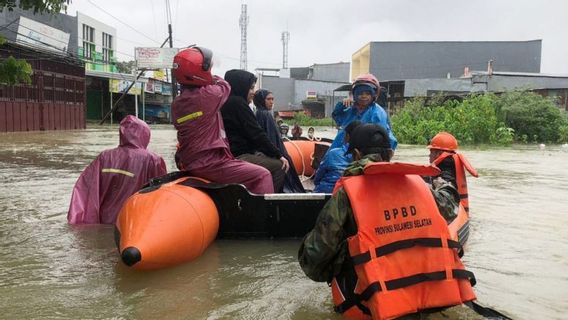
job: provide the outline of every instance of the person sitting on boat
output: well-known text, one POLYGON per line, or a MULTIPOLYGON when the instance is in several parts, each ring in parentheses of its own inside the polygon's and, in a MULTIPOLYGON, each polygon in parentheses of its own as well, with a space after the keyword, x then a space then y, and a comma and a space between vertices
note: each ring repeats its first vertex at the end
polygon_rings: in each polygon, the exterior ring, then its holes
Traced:
POLYGON ((420 318, 420 313, 457 305, 476 298, 470 284, 474 275, 464 269, 457 252, 460 244, 451 240, 446 220, 451 220, 458 210, 458 193, 452 185, 438 178, 430 188, 419 176, 424 175, 435 175, 440 172, 436 167, 415 165, 404 163, 389 163, 393 153, 388 133, 383 127, 375 124, 362 124, 351 132, 348 151, 352 154, 354 161, 345 171, 344 177, 337 183, 332 197, 320 212, 313 229, 304 238, 298 253, 299 264, 304 272, 311 280, 330 283, 336 312, 355 318, 390 319, 411 314, 420 318))
POLYGON ((463 154, 457 153, 458 145, 458 141, 454 136, 447 132, 440 132, 433 138, 428 146, 430 150, 429 159, 430 163, 438 167, 441 171, 441 175, 443 179, 453 184, 457 189, 460 196, 460 203, 468 213, 469 211, 469 206, 467 182, 465 172, 466 169, 473 177, 478 177, 478 173, 471 165, 463 154))
POLYGON ((297 122, 295 123, 294 124, 292 130, 292 138, 295 139, 299 139, 301 136, 303 132, 303 130, 297 122))
POLYGON ((307 136, 309 140, 313 140, 316 139, 315 134, 315 128, 313 127, 309 127, 308 130, 307 136))
POLYGON ((172 117, 179 144, 176 154, 176 162, 180 170, 187 171, 192 175, 219 183, 241 183, 250 191, 257 194, 274 193, 270 172, 263 167, 244 161, 236 159, 231 152, 226 136, 223 121, 219 111, 228 98, 231 88, 227 82, 218 76, 213 76, 211 72, 212 64, 212 53, 209 49, 201 47, 190 47, 177 53, 174 59, 174 73, 177 81, 181 86, 181 93, 175 99, 172 105, 172 117))
POLYGON ((289 125, 285 123, 283 123, 279 125, 281 136, 285 139, 289 139, 288 133, 289 131, 289 125))
POLYGON ((356 120, 350 123, 345 129, 344 144, 340 147, 331 149, 326 152, 316 172, 314 179, 315 189, 314 187, 314 192, 325 193, 332 193, 333 190, 336 183, 341 177, 344 171, 353 159, 351 154, 347 152, 350 135, 354 128, 360 125, 362 121, 356 120))
POLYGON ((256 77, 251 73, 247 71, 234 69, 226 72, 225 79, 231 86, 230 94, 227 100, 221 108, 222 117, 231 151, 237 158, 263 167, 271 172, 274 192, 281 192, 283 187, 286 173, 290 166, 288 161, 279 150, 271 142, 264 131, 257 122, 255 115, 249 106, 253 99, 254 93, 254 86, 256 83, 256 77))
POLYGON ((104 151, 98 155, 96 159, 85 168, 79 177, 73 189, 67 219, 69 224, 114 224, 125 200, 136 192, 152 178, 166 174, 166 165, 162 157, 152 152, 147 150, 151 134, 150 127, 143 121, 129 114, 120 122, 118 147, 104 151))
MULTIPOLYGON (((272 111, 274 103, 274 96, 272 92, 264 89, 259 89, 254 95, 253 102, 256 107, 256 117, 258 124, 262 127, 271 143, 278 148, 282 155, 291 163, 293 163, 284 145, 280 131, 274 119, 272 111)), ((304 193, 305 191, 303 186, 293 165, 291 165, 286 175, 284 182, 283 192, 288 193, 304 193)))
POLYGON ((349 123, 355 120, 359 120, 363 123, 372 123, 380 125, 386 129, 389 135, 390 144, 393 151, 396 149, 398 143, 391 129, 390 120, 388 114, 383 108, 375 102, 380 86, 379 82, 375 76, 371 74, 362 74, 357 77, 353 83, 351 91, 354 100, 351 104, 349 99, 337 103, 331 116, 339 128, 337 135, 331 145, 329 149, 340 147, 343 143, 345 128, 349 123))

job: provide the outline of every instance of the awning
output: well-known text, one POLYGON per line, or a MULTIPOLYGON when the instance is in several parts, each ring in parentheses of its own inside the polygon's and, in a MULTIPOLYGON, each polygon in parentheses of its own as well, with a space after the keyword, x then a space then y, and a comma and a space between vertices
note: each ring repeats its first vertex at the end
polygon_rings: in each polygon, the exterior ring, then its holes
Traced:
MULTIPOLYGON (((131 74, 115 73, 111 72, 97 71, 89 70, 85 70, 85 72, 86 76, 90 76, 94 77, 111 79, 122 80, 131 81, 131 82, 135 80, 136 76, 131 74)), ((140 77, 137 82, 146 83, 148 79, 141 77, 140 77)))

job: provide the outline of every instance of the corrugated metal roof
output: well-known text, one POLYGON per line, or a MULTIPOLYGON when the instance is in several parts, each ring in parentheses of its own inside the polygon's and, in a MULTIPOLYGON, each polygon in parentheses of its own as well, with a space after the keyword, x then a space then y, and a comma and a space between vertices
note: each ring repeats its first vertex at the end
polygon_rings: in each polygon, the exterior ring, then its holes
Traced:
MULTIPOLYGON (((526 77, 537 77, 558 78, 568 78, 568 74, 552 74, 536 73, 514 72, 509 72, 495 71, 491 74, 498 76, 505 76, 526 77)), ((470 73, 473 75, 488 75, 490 74, 486 71, 474 71, 470 73)))

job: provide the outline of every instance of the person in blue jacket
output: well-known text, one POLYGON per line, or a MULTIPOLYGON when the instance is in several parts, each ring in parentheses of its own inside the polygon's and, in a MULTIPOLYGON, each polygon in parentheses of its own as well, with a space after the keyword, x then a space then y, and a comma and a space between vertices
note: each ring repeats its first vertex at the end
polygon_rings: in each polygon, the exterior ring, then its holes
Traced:
POLYGON ((321 193, 332 193, 337 180, 342 177, 345 169, 353 160, 351 153, 347 152, 350 134, 358 126, 363 123, 358 120, 354 120, 345 128, 344 143, 343 145, 337 148, 329 149, 324 156, 316 173, 314 179, 315 189, 314 187, 314 192, 321 193))
POLYGON ((375 101, 377 97, 380 86, 379 82, 376 77, 371 74, 362 74, 356 78, 352 86, 352 93, 354 101, 352 106, 343 102, 339 102, 335 107, 332 116, 339 129, 338 133, 330 148, 342 147, 346 126, 354 120, 358 120, 364 123, 372 123, 377 124, 385 128, 388 133, 392 150, 394 151, 397 146, 397 141, 391 129, 388 113, 379 105, 375 101))

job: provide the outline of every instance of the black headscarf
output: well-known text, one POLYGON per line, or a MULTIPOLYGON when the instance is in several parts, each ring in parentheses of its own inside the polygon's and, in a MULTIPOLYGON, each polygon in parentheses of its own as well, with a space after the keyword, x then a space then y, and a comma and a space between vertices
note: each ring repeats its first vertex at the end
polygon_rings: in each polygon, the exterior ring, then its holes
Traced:
POLYGON ((266 97, 273 92, 271 92, 265 89, 259 89, 254 95, 253 102, 254 104, 257 108, 258 111, 260 109, 264 110, 268 110, 265 103, 266 101, 266 97))
POLYGON ((231 90, 230 95, 242 97, 246 101, 248 97, 248 93, 251 87, 255 84, 257 79, 255 75, 247 71, 238 69, 233 69, 226 72, 224 78, 231 86, 231 90))
POLYGON ((253 100, 254 103, 257 108, 255 115, 258 123, 264 130, 268 138, 275 147, 277 147, 290 164, 290 168, 286 175, 284 185, 284 193, 304 193, 305 191, 296 171, 292 161, 286 150, 281 137, 280 131, 272 115, 272 111, 267 109, 265 102, 266 97, 272 92, 264 89, 260 89, 255 94, 253 100))

